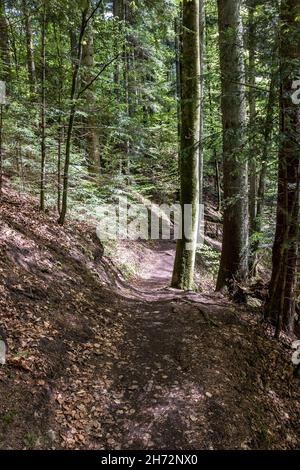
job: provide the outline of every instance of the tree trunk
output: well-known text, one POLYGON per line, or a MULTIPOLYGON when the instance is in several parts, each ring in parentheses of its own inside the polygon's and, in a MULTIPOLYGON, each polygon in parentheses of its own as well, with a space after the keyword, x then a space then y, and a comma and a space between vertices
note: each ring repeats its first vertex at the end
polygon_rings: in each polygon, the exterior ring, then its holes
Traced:
POLYGON ((204 62, 205 58, 205 4, 204 0, 199 0, 199 44, 200 66, 200 121, 199 144, 199 204, 203 204, 203 178, 204 156, 204 76, 205 66, 204 62))
MULTIPOLYGON (((113 13, 115 18, 119 20, 119 32, 123 31, 124 33, 121 61, 117 60, 114 75, 114 80, 116 88, 116 96, 125 106, 126 112, 128 117, 127 121, 129 121, 131 113, 130 98, 130 44, 129 44, 127 28, 132 18, 131 17, 130 2, 127 0, 113 0, 113 13), (121 88, 121 81, 123 85, 121 88)), ((120 164, 120 172, 124 175, 128 175, 130 171, 130 142, 127 137, 124 143, 123 141, 120 147, 121 147, 122 154, 120 164)), ((128 135, 128 128, 126 132, 128 135)))
MULTIPOLYGON (((128 38, 127 28, 129 24, 130 18, 130 6, 128 0, 122 0, 123 12, 123 17, 125 24, 125 38, 123 50, 123 75, 124 89, 125 103, 128 120, 130 122, 131 111, 130 100, 131 99, 130 92, 130 51, 131 47, 129 43, 128 38)), ((128 136, 125 143, 125 158, 123 164, 122 171, 124 175, 129 175, 130 171, 130 141, 128 136)), ((128 129, 127 132, 128 135, 128 129)))
POLYGON ((199 0, 183 0, 182 41, 181 68, 181 138, 180 161, 181 197, 182 219, 182 239, 177 241, 176 255, 173 273, 172 286, 178 288, 187 290, 193 288, 193 278, 196 250, 198 226, 199 182, 199 146, 200 124, 200 62, 199 39, 199 0), (186 205, 191 206, 191 219, 189 224, 184 215, 187 209, 186 205))
MULTIPOLYGON (((221 180, 220 175, 219 160, 217 150, 217 145, 216 140, 214 137, 211 145, 214 158, 215 174, 215 183, 217 198, 217 205, 216 209, 219 213, 221 210, 222 201, 221 186, 221 180)), ((207 74, 209 78, 207 81, 207 91, 209 107, 209 115, 210 133, 212 133, 214 129, 214 119, 212 98, 211 85, 211 69, 209 61, 207 61, 207 74)), ((205 34, 205 42, 206 50, 208 47, 208 36, 209 35, 205 34)))
POLYGON ((6 16, 5 11, 5 4, 4 0, 0 0, 0 45, 1 67, 1 74, 0 79, 9 83, 11 75, 11 62, 9 42, 9 38, 8 25, 6 16))
POLYGON ((251 275, 255 275, 256 258, 257 254, 254 248, 255 242, 250 238, 255 234, 256 230, 257 206, 257 160, 256 131, 256 97, 255 90, 256 74, 255 70, 256 60, 256 53, 255 49, 256 37, 255 12, 256 0, 248 0, 249 21, 248 30, 248 45, 249 57, 248 70, 249 92, 249 152, 249 225, 250 247, 249 267, 251 275))
POLYGON ((1 103, 0 108, 0 198, 2 197, 3 181, 3 106, 1 103))
MULTIPOLYGON (((274 110, 277 97, 278 90, 277 85, 277 70, 272 72, 266 114, 265 122, 264 126, 263 145, 261 161, 261 167, 259 177, 257 197, 256 231, 261 234, 262 228, 262 221, 264 209, 265 199, 265 191, 267 171, 267 165, 269 160, 268 155, 270 150, 273 126, 273 122, 274 110)), ((257 241, 253 250, 256 251, 259 249, 259 242, 257 241)))
POLYGON ((61 178, 62 150, 64 135, 64 130, 62 125, 61 118, 59 120, 58 140, 57 145, 57 211, 59 215, 61 211, 61 178))
POLYGON ((293 331, 295 314, 295 291, 297 279, 298 246, 299 236, 299 197, 300 175, 300 107, 292 102, 292 82, 297 79, 299 73, 300 57, 300 0, 283 0, 281 7, 280 62, 280 138, 278 180, 278 192, 276 230, 273 252, 273 267, 269 293, 269 300, 266 306, 266 316, 277 325, 275 335, 278 339, 282 329, 290 333, 293 331))
POLYGON ((26 41, 27 57, 27 61, 28 77, 31 94, 34 95, 36 91, 36 69, 35 64, 34 51, 32 31, 31 16, 28 10, 25 0, 23 0, 23 11, 25 23, 26 41))
MULTIPOLYGON (((85 136, 87 151, 88 169, 90 176, 99 176, 101 170, 99 148, 99 136, 97 128, 97 120, 95 108, 95 100, 92 86, 85 94, 86 110, 88 115, 85 121, 85 136)), ((86 38, 82 48, 82 65, 84 69, 83 74, 83 86, 85 86, 93 79, 94 55, 94 46, 92 29, 90 25, 87 31, 86 38)))
POLYGON ((62 156, 62 151, 64 140, 64 120, 62 119, 63 87, 64 79, 63 58, 61 48, 61 34, 59 37, 55 23, 53 26, 54 30, 54 34, 56 43, 56 48, 58 60, 59 67, 59 71, 58 104, 58 108, 59 112, 58 119, 58 125, 57 148, 57 211, 59 215, 61 211, 61 178, 62 156))
POLYGON ((71 150, 72 139, 76 108, 78 85, 78 77, 82 59, 82 54, 83 40, 87 24, 89 5, 82 12, 81 24, 77 46, 77 57, 75 62, 74 60, 70 99, 71 103, 69 115, 69 119, 67 129, 64 170, 63 181, 62 202, 60 216, 57 222, 61 225, 64 224, 67 211, 69 179, 69 173, 71 150))
POLYGON ((42 27, 41 36, 41 163, 40 186, 40 210, 43 211, 45 210, 45 188, 46 166, 46 20, 47 22, 46 14, 47 16, 46 4, 44 3, 41 22, 41 29, 42 27))
POLYGON ((180 153, 181 126, 181 56, 182 46, 181 42, 182 34, 182 19, 180 14, 179 16, 175 18, 175 44, 176 66, 176 92, 177 114, 177 124, 178 146, 178 153, 180 153))
POLYGON ((222 96, 223 152, 224 202, 224 215, 223 240, 221 260, 217 283, 217 291, 226 286, 230 287, 233 281, 242 281, 246 279, 248 272, 248 167, 244 153, 246 114, 245 77, 243 55, 242 26, 240 12, 241 0, 218 0, 219 38, 222 96))
MULTIPOLYGON (((114 77, 115 91, 116 97, 119 101, 120 97, 120 61, 119 58, 116 62, 114 72, 114 77)), ((113 15, 116 20, 119 21, 123 20, 122 0, 113 0, 113 15)), ((119 45, 116 40, 115 45, 115 51, 116 55, 119 49, 119 45)), ((120 24, 118 27, 119 33, 120 31, 120 24)))

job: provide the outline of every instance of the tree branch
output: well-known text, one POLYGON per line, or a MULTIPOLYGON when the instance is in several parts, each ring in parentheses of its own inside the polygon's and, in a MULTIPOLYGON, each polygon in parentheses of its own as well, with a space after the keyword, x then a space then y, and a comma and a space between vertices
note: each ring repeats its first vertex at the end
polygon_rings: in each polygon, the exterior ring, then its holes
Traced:
POLYGON ((103 0, 99 0, 98 2, 90 14, 86 19, 85 22, 84 28, 85 30, 89 22, 93 17, 103 2, 103 0))
POLYGON ((95 75, 95 76, 83 89, 78 92, 77 99, 88 89, 92 86, 92 85, 106 69, 106 68, 114 62, 121 54, 122 53, 119 53, 110 60, 110 61, 103 65, 99 72, 95 75))

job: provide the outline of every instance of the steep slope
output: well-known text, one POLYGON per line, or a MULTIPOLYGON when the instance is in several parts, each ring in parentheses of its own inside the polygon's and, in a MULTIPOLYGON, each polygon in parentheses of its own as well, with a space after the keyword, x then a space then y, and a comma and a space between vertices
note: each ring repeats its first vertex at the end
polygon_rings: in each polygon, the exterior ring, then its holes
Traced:
POLYGON ((104 256, 92 226, 75 222, 59 227, 54 216, 38 213, 35 199, 18 195, 7 186, 0 207, 0 335, 5 336, 8 347, 7 364, 0 367, 0 448, 50 448, 128 449, 132 448, 219 449, 299 448, 300 393, 297 381, 293 380, 289 346, 271 340, 258 315, 243 308, 237 309, 224 298, 214 295, 185 294, 168 288, 174 244, 125 243, 124 247, 129 255, 137 259, 140 275, 131 286, 126 282, 116 266, 104 256))

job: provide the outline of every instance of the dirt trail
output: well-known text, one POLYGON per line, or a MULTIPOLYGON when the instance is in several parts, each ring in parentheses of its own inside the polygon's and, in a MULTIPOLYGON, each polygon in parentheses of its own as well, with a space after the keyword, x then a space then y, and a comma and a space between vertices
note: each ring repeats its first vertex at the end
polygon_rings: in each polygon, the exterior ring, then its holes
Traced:
MULTIPOLYGON (((121 404, 113 407, 112 415, 118 434, 114 440, 119 443, 120 448, 168 448, 183 449, 212 447, 209 437, 200 436, 199 431, 205 423, 204 417, 199 418, 201 401, 206 402, 209 391, 200 383, 195 382, 188 370, 188 357, 185 352, 190 340, 197 337, 197 324, 203 324, 203 319, 196 309, 196 324, 186 329, 185 320, 179 317, 184 313, 184 308, 176 306, 175 301, 186 302, 189 311, 192 310, 190 302, 204 302, 200 295, 188 294, 169 288, 172 273, 175 250, 175 244, 167 243, 155 244, 143 259, 139 276, 132 287, 135 300, 127 306, 134 317, 120 346, 120 361, 113 366, 114 387, 122 394, 121 404)), ((207 379, 205 387, 210 387, 207 379)), ((111 433, 111 428, 106 431, 111 433)))
MULTIPOLYGON (((207 296, 191 293, 185 293, 169 288, 173 265, 175 245, 168 243, 158 243, 143 257, 139 278, 133 286, 137 298, 126 306, 133 321, 128 323, 126 333, 119 347, 120 359, 112 368, 113 383, 112 388, 119 391, 122 397, 121 402, 110 409, 114 424, 113 428, 118 430, 111 443, 115 442, 123 449, 151 448, 170 449, 238 449, 267 448, 273 446, 272 440, 278 431, 278 419, 284 419, 284 407, 275 410, 272 402, 278 399, 275 392, 267 390, 268 380, 263 377, 268 367, 263 360, 263 343, 259 336, 256 322, 252 322, 243 310, 237 314, 230 303, 216 295, 207 296), (274 430, 268 431, 275 419, 277 423, 274 430), (239 361, 245 362, 241 372, 239 361)), ((105 431, 112 433, 110 427, 105 431)))
POLYGON ((179 292, 169 288, 175 247, 172 243, 136 243, 126 247, 128 257, 138 259, 138 276, 134 282, 127 282, 110 259, 99 255, 99 243, 92 228, 83 223, 72 223, 63 228, 57 226, 56 217, 38 213, 35 201, 7 189, 0 207, 0 332, 6 336, 8 347, 7 365, 0 367, 0 448, 31 449, 250 449, 292 449, 300 447, 299 427, 300 405, 299 385, 291 380, 290 350, 268 336, 257 313, 235 306, 220 296, 179 292))
POLYGON ((152 248, 148 256, 143 259, 140 272, 138 273, 139 277, 137 284, 142 290, 156 292, 164 288, 169 287, 171 280, 172 273, 175 254, 175 244, 168 242, 162 242, 160 243, 152 244, 152 248))

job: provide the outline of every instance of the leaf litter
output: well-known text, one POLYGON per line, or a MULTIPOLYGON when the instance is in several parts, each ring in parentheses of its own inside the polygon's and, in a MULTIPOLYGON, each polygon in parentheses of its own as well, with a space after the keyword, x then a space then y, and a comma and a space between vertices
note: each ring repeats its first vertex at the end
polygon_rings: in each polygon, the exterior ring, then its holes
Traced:
POLYGON ((95 255, 100 249, 92 226, 74 221, 63 228, 57 226, 55 215, 38 213, 35 198, 19 195, 6 186, 0 208, 0 337, 6 348, 6 363, 0 365, 0 449, 168 449, 294 449, 300 446, 299 427, 299 383, 292 379, 291 351, 287 343, 275 343, 261 323, 258 310, 235 306, 214 294, 190 296, 167 288, 172 267, 174 244, 125 243, 118 248, 141 264, 140 274, 130 284, 123 280, 113 260, 95 255))

